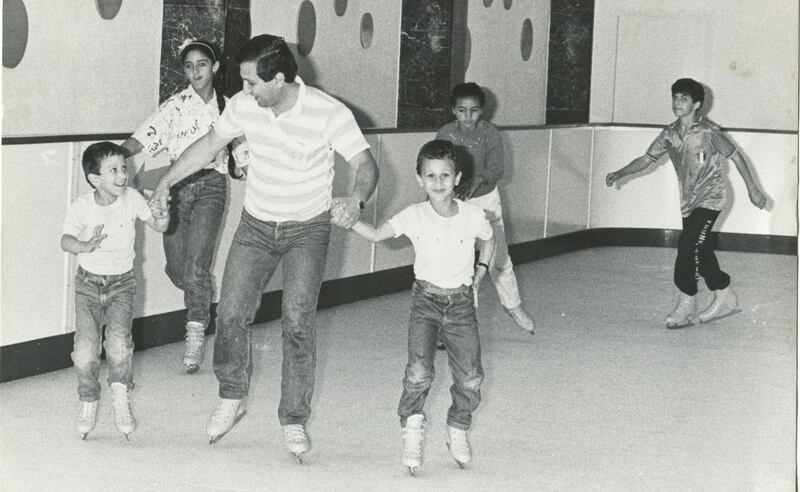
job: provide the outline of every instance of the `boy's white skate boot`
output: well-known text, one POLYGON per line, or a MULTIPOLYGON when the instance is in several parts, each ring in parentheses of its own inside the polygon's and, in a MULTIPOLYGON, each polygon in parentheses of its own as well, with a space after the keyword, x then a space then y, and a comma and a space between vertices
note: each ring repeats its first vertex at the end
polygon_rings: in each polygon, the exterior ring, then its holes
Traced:
POLYGON ((187 374, 192 374, 198 371, 204 355, 204 349, 205 327, 202 323, 190 321, 186 324, 185 347, 185 351, 183 357, 183 362, 186 367, 187 374))
POLYGON ((698 316, 701 323, 705 323, 740 312, 741 311, 738 307, 738 302, 735 294, 730 286, 720 290, 714 291, 714 299, 711 305, 698 316))
POLYGON ((521 304, 514 308, 507 309, 507 311, 512 318, 514 320, 518 327, 530 334, 533 335, 535 326, 533 320, 521 304))
POLYGON ((448 426, 448 437, 447 446, 453 459, 458 463, 459 467, 463 469, 465 464, 469 463, 472 458, 472 454, 466 431, 448 426))
POLYGON ((210 437, 209 444, 214 444, 227 434, 246 414, 246 399, 229 399, 221 398, 216 408, 208 420, 206 428, 207 433, 210 437))
POLYGON ((117 429, 125 435, 126 439, 130 440, 130 434, 134 432, 136 428, 136 421, 131 412, 128 394, 128 387, 122 383, 116 382, 111 384, 112 396, 117 429))
POLYGON ((88 433, 94 429, 96 422, 96 417, 99 401, 96 400, 91 402, 81 401, 81 408, 76 423, 78 432, 82 435, 82 439, 85 440, 88 433))
POLYGON ((285 445, 289 452, 297 459, 298 463, 302 464, 303 457, 303 453, 307 452, 311 449, 311 444, 303 424, 289 424, 283 426, 284 439, 285 445))
POLYGON ((408 417, 405 425, 402 429, 403 446, 402 457, 403 464, 408 467, 409 472, 413 477, 416 468, 422 465, 423 461, 423 446, 424 434, 426 423, 422 414, 416 414, 408 417))
POLYGON ((696 315, 696 296, 690 296, 682 292, 681 293, 676 308, 671 314, 666 317, 666 328, 673 329, 682 328, 694 324, 694 319, 696 315))

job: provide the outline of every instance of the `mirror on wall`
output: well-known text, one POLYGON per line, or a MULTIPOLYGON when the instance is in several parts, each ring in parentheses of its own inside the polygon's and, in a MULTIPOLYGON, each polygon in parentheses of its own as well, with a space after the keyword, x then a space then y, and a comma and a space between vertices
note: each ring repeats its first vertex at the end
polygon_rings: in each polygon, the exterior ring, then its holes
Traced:
POLYGON ((122 0, 95 0, 95 4, 99 14, 103 19, 108 20, 114 19, 118 13, 120 9, 122 4, 122 0))
POLYGON ((298 15, 297 32, 297 48, 299 53, 303 56, 308 56, 311 52, 314 45, 316 34, 316 14, 312 1, 306 0, 301 3, 298 15))
POLYGON ((21 61, 27 47, 29 23, 27 11, 23 0, 3 0, 2 55, 3 68, 15 68, 21 61))
POLYGON ((366 49, 370 47, 372 43, 373 36, 373 32, 374 28, 372 15, 369 13, 365 13, 362 17, 360 28, 360 32, 361 46, 366 49))
POLYGON ((340 17, 344 16, 345 13, 347 9, 348 1, 346 0, 334 0, 333 4, 335 14, 340 17))

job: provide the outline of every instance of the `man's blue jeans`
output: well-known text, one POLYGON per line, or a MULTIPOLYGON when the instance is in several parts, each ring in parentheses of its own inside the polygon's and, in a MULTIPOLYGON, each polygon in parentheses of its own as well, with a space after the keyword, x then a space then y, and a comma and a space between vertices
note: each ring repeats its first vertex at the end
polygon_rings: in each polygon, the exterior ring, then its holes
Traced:
POLYGON ((481 363, 481 354, 472 287, 465 286, 455 289, 442 289, 424 280, 416 280, 412 289, 412 305, 408 331, 408 360, 403 381, 403 390, 398 409, 401 426, 405 426, 408 417, 415 414, 421 414, 435 374, 434 363, 437 339, 440 329, 446 349, 453 382, 450 388, 452 403, 448 411, 447 425, 466 431, 471 426, 472 413, 480 403, 481 397, 480 388, 484 375, 481 363))
POLYGON ((319 292, 324 273, 331 226, 330 214, 326 212, 306 221, 263 222, 244 211, 229 252, 224 272, 218 309, 213 361, 215 373, 220 383, 219 397, 229 399, 241 399, 248 394, 253 365, 250 327, 260 303, 263 288, 272 276, 279 262, 283 259, 282 328, 283 354, 281 396, 278 413, 281 425, 306 423, 310 413, 310 403, 313 391, 316 360, 315 316, 319 292))
POLYGON ((108 384, 118 382, 132 388, 132 356, 134 347, 131 332, 131 327, 136 286, 136 281, 133 270, 119 275, 98 275, 90 273, 79 267, 75 280, 76 331, 74 337, 74 347, 71 355, 78 378, 78 394, 80 400, 89 402, 99 400, 101 387, 98 381, 101 351, 104 346, 109 365, 108 384), (103 328, 105 324, 105 342, 103 342, 103 328))
POLYGON ((214 170, 203 171, 188 177, 171 188, 170 228, 162 235, 166 260, 166 273, 175 286, 184 291, 184 302, 187 309, 186 321, 196 321, 208 326, 210 319, 209 309, 213 299, 213 281, 210 269, 224 213, 227 193, 227 177, 214 170))

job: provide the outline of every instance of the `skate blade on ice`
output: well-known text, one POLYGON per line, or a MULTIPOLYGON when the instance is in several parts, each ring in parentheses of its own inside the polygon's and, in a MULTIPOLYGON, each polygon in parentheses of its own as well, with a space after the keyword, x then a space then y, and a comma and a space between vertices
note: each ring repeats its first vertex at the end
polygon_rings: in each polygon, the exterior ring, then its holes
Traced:
POLYGON ((739 313, 743 310, 736 308, 724 314, 705 320, 700 320, 700 323, 710 323, 739 313))
POLYGON ((289 453, 294 457, 298 464, 303 464, 303 453, 289 453))
POLYGON ((666 324, 666 328, 669 329, 680 329, 688 327, 695 325, 695 321, 693 320, 687 320, 686 322, 673 324, 666 324))
POLYGON ((199 371, 200 366, 196 364, 185 365, 186 369, 186 373, 189 374, 193 374, 199 371))
POLYGON ((209 443, 211 445, 215 444, 234 428, 237 423, 246 415, 247 411, 245 410, 238 414, 235 418, 233 422, 229 428, 224 432, 218 435, 214 436, 210 438, 209 443))

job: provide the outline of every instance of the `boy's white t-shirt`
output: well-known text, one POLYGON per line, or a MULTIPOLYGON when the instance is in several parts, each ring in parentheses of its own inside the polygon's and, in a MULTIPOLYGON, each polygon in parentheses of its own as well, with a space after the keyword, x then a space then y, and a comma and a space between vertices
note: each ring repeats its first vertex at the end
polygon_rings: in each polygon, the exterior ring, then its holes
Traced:
POLYGON ((488 240, 493 236, 492 228, 481 207, 455 199, 459 213, 450 217, 443 217, 435 211, 429 201, 411 205, 388 220, 396 236, 405 235, 411 240, 415 251, 414 272, 416 278, 430 282, 441 288, 455 288, 465 285, 471 285, 474 273, 475 239, 488 240))
POLYGON ((78 197, 68 208, 62 234, 71 235, 82 241, 90 240, 97 225, 104 225, 101 234, 108 235, 94 251, 77 255, 79 265, 88 272, 100 275, 116 275, 128 272, 133 268, 135 229, 136 218, 145 221, 149 220, 153 215, 145 200, 137 190, 129 187, 124 194, 109 205, 103 206, 96 204, 93 191, 86 193, 78 197))

